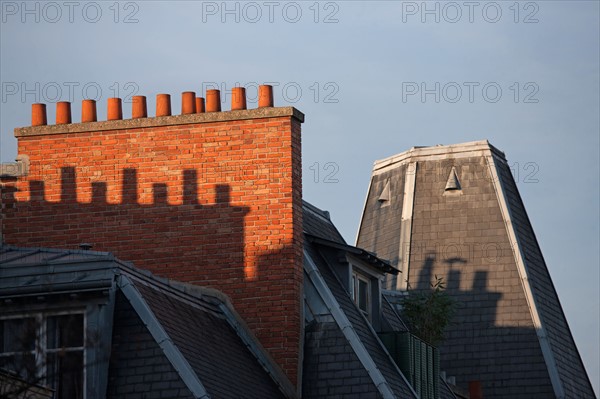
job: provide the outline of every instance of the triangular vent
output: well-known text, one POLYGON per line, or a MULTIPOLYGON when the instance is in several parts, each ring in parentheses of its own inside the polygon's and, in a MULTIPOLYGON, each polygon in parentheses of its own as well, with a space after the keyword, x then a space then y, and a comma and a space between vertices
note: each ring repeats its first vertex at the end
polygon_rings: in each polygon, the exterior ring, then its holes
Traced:
POLYGON ((378 198, 378 201, 383 204, 381 205, 388 204, 391 199, 390 181, 388 180, 385 185, 383 190, 378 198))
POLYGON ((451 171, 449 176, 445 187, 445 191, 457 190, 461 190, 461 187, 460 182, 457 175, 456 168, 452 167, 451 171))

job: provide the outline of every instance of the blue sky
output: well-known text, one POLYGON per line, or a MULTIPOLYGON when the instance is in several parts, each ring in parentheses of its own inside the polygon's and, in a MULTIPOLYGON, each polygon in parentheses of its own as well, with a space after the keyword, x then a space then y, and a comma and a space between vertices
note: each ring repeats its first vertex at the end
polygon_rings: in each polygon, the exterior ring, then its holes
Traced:
MULTIPOLYGON (((73 100, 73 116, 78 121, 81 100, 87 97, 99 99, 99 118, 104 118, 107 97, 147 94, 150 110, 154 110, 154 95, 164 92, 173 94, 173 109, 178 111, 181 91, 193 90, 199 93, 215 83, 226 91, 237 84, 246 85, 251 98, 258 83, 273 82, 276 105, 292 105, 307 114, 303 130, 304 198, 329 212, 348 242, 354 242, 374 159, 381 159, 419 145, 449 144, 486 139, 506 153, 573 333, 595 388, 599 393, 599 183, 600 177, 599 156, 599 5, 597 1, 472 2, 382 2, 343 1, 269 2, 74 2, 68 6, 61 2, 2 2, 0 73, 2 100, 0 104, 0 161, 12 161, 17 154, 13 128, 30 124, 30 103, 73 100)), ((48 104, 49 122, 54 122, 54 105, 48 104)))

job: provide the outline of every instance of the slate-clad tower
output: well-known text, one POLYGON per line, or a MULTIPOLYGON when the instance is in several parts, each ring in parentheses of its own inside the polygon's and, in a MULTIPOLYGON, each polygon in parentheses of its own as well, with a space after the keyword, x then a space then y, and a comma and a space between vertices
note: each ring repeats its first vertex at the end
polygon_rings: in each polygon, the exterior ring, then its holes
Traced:
POLYGON ((456 145, 415 148, 375 163, 357 240, 357 246, 377 253, 378 257, 387 258, 403 273, 385 282, 391 290, 428 289, 436 276, 444 278, 449 292, 459 301, 459 309, 441 350, 442 370, 456 377, 457 385, 466 386, 469 381, 481 381, 485 398, 591 398, 595 396, 571 334, 542 254, 504 154, 484 140, 456 145))

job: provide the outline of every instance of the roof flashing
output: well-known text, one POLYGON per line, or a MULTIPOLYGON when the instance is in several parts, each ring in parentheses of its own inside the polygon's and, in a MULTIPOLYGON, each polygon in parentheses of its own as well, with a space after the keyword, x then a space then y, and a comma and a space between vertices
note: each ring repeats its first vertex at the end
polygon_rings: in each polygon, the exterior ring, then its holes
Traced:
POLYGON ((440 145, 424 147, 413 147, 409 150, 374 162, 373 171, 374 174, 380 173, 386 170, 400 166, 407 163, 427 159, 438 159, 459 158, 486 155, 493 154, 501 159, 505 160, 505 154, 492 145, 488 140, 475 141, 449 145, 440 145))

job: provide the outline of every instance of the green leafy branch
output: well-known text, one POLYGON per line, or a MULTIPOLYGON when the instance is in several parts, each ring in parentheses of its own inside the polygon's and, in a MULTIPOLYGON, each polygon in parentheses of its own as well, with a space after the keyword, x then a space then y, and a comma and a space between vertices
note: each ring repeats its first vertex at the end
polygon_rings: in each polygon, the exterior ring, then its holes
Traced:
POLYGON ((403 308, 402 313, 406 321, 409 325, 413 334, 432 345, 436 346, 444 341, 444 332, 446 328, 451 322, 456 310, 456 302, 445 290, 445 285, 442 277, 435 276, 436 282, 430 285, 432 289, 428 291, 415 291, 411 290, 407 296, 402 299, 401 303, 403 308))

